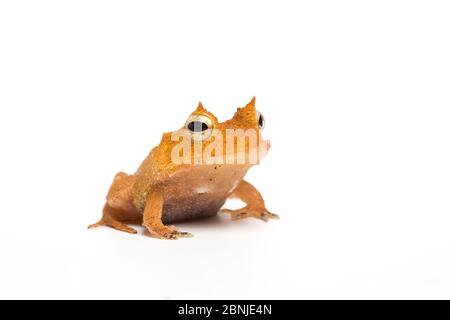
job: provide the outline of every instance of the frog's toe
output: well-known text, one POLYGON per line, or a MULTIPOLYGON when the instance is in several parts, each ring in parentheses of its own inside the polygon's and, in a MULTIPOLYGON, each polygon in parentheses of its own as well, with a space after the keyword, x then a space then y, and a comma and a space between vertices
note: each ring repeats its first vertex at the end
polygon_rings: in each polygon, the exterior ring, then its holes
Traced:
POLYGON ((192 234, 188 232, 179 231, 175 226, 171 225, 167 226, 171 229, 173 234, 177 237, 182 237, 186 238, 193 237, 193 234, 192 234))
POLYGON ((193 237, 193 234, 192 234, 188 232, 186 232, 174 231, 174 234, 178 237, 189 238, 193 237))
POLYGON ((266 209, 264 209, 263 212, 260 213, 260 215, 266 219, 268 219, 265 221, 271 220, 269 219, 273 219, 277 220, 280 219, 279 215, 278 215, 270 212, 266 209))
POLYGON ((231 215, 231 220, 236 221, 234 220, 239 220, 247 218, 254 218, 267 222, 271 219, 279 219, 279 216, 270 212, 265 208, 259 208, 246 207, 236 210, 227 210, 229 209, 222 210, 222 212, 227 213, 231 215))
POLYGON ((158 238, 172 240, 177 240, 178 238, 185 237, 192 237, 193 235, 187 232, 181 232, 177 230, 174 226, 160 226, 156 227, 147 227, 147 228, 151 235, 152 235, 158 238))

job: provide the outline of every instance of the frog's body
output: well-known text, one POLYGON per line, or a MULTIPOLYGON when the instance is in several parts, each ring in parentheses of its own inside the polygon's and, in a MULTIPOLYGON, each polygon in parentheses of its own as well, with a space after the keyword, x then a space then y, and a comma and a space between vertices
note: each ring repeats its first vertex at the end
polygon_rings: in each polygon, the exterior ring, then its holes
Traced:
MULTIPOLYGON (((216 150, 212 153, 215 160, 220 159, 224 161, 207 162, 204 152, 214 142, 213 138, 204 134, 210 129, 225 135, 227 129, 257 130, 257 149, 267 150, 270 144, 262 139, 260 132, 262 128, 261 119, 255 108, 255 99, 243 108, 239 109, 231 120, 221 123, 200 104, 196 111, 192 114, 185 126, 192 131, 184 129, 171 133, 164 134, 160 145, 153 149, 134 175, 128 175, 122 172, 117 174, 107 196, 102 219, 90 228, 104 225, 135 234, 136 230, 124 224, 128 222, 143 224, 155 236, 172 239, 191 235, 164 224, 216 215, 228 198, 237 197, 248 205, 236 211, 227 210, 235 219, 253 217, 265 220, 279 217, 265 210, 264 202, 258 191, 243 179, 250 167, 254 164, 248 158, 243 162, 228 163, 223 159, 231 153, 216 150), (173 139, 173 133, 188 131, 192 140, 192 147, 197 142, 203 152, 200 157, 192 153, 187 164, 174 161, 172 152, 179 142, 173 139), (193 122, 204 125, 200 130, 188 125, 193 122)), ((251 149, 250 142, 246 140, 245 151, 247 157, 251 149)))

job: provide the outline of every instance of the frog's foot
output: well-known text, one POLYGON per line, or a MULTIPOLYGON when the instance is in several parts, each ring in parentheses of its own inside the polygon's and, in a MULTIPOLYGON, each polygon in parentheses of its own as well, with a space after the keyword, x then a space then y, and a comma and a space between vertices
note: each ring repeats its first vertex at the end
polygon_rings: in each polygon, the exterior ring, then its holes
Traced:
POLYGON ((88 226, 88 230, 94 228, 101 226, 108 226, 113 228, 117 230, 133 234, 137 234, 137 231, 119 220, 125 221, 121 219, 119 213, 123 213, 122 211, 115 209, 111 207, 106 203, 103 209, 103 215, 99 222, 88 226))
POLYGON ((108 226, 113 228, 117 230, 133 234, 137 234, 137 230, 134 229, 123 223, 116 220, 110 219, 101 219, 100 221, 94 224, 88 226, 88 229, 97 228, 95 227, 104 226, 108 226))
POLYGON ((255 218, 267 222, 271 219, 279 219, 279 216, 270 212, 264 207, 254 207, 246 206, 246 207, 239 209, 235 210, 223 209, 222 212, 225 213, 230 214, 233 221, 242 219, 247 218, 255 218))
POLYGON ((148 230, 151 235, 158 238, 163 239, 175 240, 179 238, 184 238, 193 237, 192 233, 178 231, 174 226, 167 226, 162 224, 154 225, 147 225, 143 224, 148 230))

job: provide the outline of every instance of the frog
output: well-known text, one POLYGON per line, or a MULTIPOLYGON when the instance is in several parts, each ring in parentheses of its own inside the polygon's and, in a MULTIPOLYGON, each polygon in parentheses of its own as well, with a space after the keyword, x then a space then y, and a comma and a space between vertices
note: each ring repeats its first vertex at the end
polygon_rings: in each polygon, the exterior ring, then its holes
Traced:
POLYGON ((220 213, 230 214, 232 221, 248 218, 255 218, 266 222, 273 219, 279 219, 278 215, 268 211, 261 193, 244 178, 251 167, 258 165, 267 154, 271 146, 270 141, 264 139, 262 133, 265 126, 265 118, 255 107, 256 98, 254 97, 245 106, 238 108, 231 119, 221 122, 199 102, 197 108, 192 112, 183 126, 178 130, 164 133, 158 146, 153 148, 134 174, 120 172, 115 175, 106 197, 101 219, 96 223, 88 226, 89 230, 103 225, 121 231, 134 234, 138 231, 130 225, 141 225, 155 238, 174 240, 193 236, 190 232, 179 231, 173 224, 182 221, 212 217, 220 213), (228 199, 239 199, 245 204, 242 208, 234 210, 222 208, 228 199), (237 132, 244 138, 239 141, 239 136, 237 132))

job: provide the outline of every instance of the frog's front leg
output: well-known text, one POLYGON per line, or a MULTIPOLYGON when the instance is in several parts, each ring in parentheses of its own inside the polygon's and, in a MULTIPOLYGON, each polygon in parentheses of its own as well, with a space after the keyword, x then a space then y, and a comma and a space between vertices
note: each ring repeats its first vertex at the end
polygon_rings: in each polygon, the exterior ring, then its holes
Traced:
POLYGON ((233 220, 237 220, 251 217, 259 219, 267 222, 271 219, 279 219, 279 216, 270 212, 266 209, 264 201, 261 195, 255 187, 243 179, 233 192, 229 198, 237 198, 244 202, 246 206, 240 209, 236 210, 227 210, 229 209, 222 210, 222 212, 230 214, 233 220))
POLYGON ((151 189, 149 193, 144 211, 143 218, 143 226, 147 228, 151 235, 159 238, 166 239, 176 239, 180 237, 192 237, 192 234, 185 232, 181 232, 177 230, 174 226, 167 226, 163 224, 162 220, 162 216, 164 201, 163 192, 157 187, 151 189))

